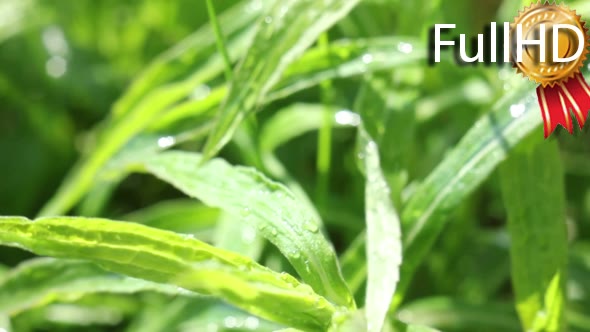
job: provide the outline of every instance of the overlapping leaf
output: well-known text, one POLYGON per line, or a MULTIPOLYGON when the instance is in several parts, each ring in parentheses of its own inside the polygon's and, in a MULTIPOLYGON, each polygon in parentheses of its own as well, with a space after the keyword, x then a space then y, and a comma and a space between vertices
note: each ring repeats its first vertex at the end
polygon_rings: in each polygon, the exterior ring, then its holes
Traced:
POLYGON ((310 287, 300 283, 289 275, 276 273, 243 256, 212 247, 193 238, 132 223, 119 222, 102 219, 68 218, 44 218, 33 221, 17 217, 0 217, 0 243, 25 249, 40 255, 87 260, 111 271, 146 280, 173 285, 200 293, 217 296, 243 309, 274 321, 305 329, 325 328, 330 322, 335 309, 328 301, 313 292, 310 287))
POLYGON ((153 291, 175 295, 181 294, 188 295, 195 295, 194 293, 180 289, 174 286, 156 283, 115 274, 108 272, 89 262, 68 260, 50 259, 38 259, 26 262, 14 269, 0 280, 0 313, 12 315, 37 306, 47 304, 57 299, 62 301, 67 300, 71 301, 90 293, 115 293, 126 294, 144 291, 153 291))
POLYGON ((262 174, 253 169, 244 167, 233 167, 223 160, 217 158, 203 164, 202 155, 172 151, 149 158, 141 163, 146 170, 176 187, 188 195, 199 199, 210 206, 221 208, 256 227, 260 233, 281 250, 304 280, 313 287, 315 291, 338 304, 350 307, 354 306, 352 297, 343 280, 333 248, 320 232, 319 220, 306 206, 298 202, 295 196, 284 186, 268 179, 262 174))
POLYGON ((242 120, 258 106, 278 81, 286 67, 291 63, 309 47, 321 33, 329 28, 348 13, 360 0, 338 0, 312 1, 286 0, 276 4, 269 14, 260 24, 253 44, 236 72, 226 100, 223 106, 204 151, 205 158, 210 158, 218 152, 230 139, 242 120))

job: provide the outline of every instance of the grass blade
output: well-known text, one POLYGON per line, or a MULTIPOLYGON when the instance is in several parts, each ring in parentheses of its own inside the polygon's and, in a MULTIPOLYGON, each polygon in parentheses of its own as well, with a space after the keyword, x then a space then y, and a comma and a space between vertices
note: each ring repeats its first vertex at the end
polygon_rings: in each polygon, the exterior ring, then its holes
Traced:
POLYGON ((297 103, 280 110, 271 118, 262 127, 259 139, 262 153, 272 153, 280 146, 297 137, 311 131, 317 130, 321 128, 324 112, 329 112, 332 123, 331 126, 336 128, 350 126, 350 127, 358 125, 360 120, 358 115, 348 110, 331 107, 327 108, 318 104, 311 104, 297 103))
POLYGON ((310 0, 301 1, 297 0, 286 0, 277 4, 270 13, 259 25, 256 37, 248 53, 236 72, 227 99, 222 108, 217 121, 205 147, 204 154, 206 159, 213 157, 230 139, 242 120, 264 101, 265 97, 279 80, 284 70, 314 42, 316 38, 343 17, 357 4, 360 0, 328 0, 319 2, 310 0))
POLYGON ((382 328, 394 293, 399 279, 399 269, 402 259, 402 249, 400 223, 397 213, 390 198, 390 190, 381 169, 379 153, 376 143, 372 140, 363 128, 361 128, 361 143, 364 147, 364 163, 366 176, 365 195, 365 209, 367 229, 367 255, 368 275, 366 299, 367 331, 372 332, 379 332, 382 328))
POLYGON ((218 52, 222 55, 224 61, 225 67, 225 71, 226 79, 228 82, 232 80, 233 77, 232 64, 231 60, 226 48, 224 40, 224 36, 222 32, 212 0, 206 0, 209 18, 215 35, 218 52))
MULTIPOLYGON (((190 96, 198 86, 204 84, 218 76, 224 70, 224 62, 218 54, 212 53, 199 54, 199 40, 190 38, 155 61, 153 66, 148 69, 113 107, 113 111, 110 118, 104 123, 99 126, 96 141, 96 146, 86 153, 68 175, 53 198, 43 208, 38 215, 43 216, 60 215, 70 210, 89 190, 96 175, 101 171, 105 164, 133 138, 153 123, 156 118, 171 109, 177 109, 177 104, 190 96), (201 64, 199 68, 187 67, 185 63, 187 58, 192 60, 190 65, 201 64), (177 73, 178 67, 183 68, 177 73), (190 73, 187 78, 186 72, 190 73)), ((227 43, 231 53, 235 57, 244 52, 253 33, 252 28, 237 32, 235 37, 227 43)), ((199 112, 204 112, 202 108, 196 107, 199 112)), ((208 26, 202 31, 209 31, 208 26)), ((247 20, 241 24, 248 24, 247 20)), ((201 36, 202 32, 195 34, 201 36)), ((250 19, 258 16, 254 15, 250 19)))
POLYGON ((42 305, 48 304, 56 299, 72 301, 90 293, 115 293, 126 294, 144 291, 154 291, 174 295, 182 294, 187 295, 192 293, 180 290, 176 287, 123 276, 108 272, 91 263, 81 261, 61 260, 43 258, 24 262, 0 280, 0 313, 11 315, 42 305))
POLYGON ((344 278, 352 293, 355 294, 360 290, 366 279, 367 275, 366 252, 366 234, 364 232, 355 238, 355 239, 348 247, 345 252, 340 255, 340 261, 344 278))
MULTIPOLYGON (((194 70, 199 62, 213 55, 216 51, 215 46, 216 40, 213 26, 209 24, 204 26, 156 58, 135 80, 126 92, 115 104, 113 108, 113 116, 117 118, 124 116, 147 94, 155 88, 184 76, 194 70)), ((248 1, 244 1, 225 11, 218 16, 219 24, 224 27, 225 34, 229 37, 234 37, 241 34, 251 26, 255 21, 274 1, 268 1, 260 2, 260 6, 251 6, 248 1)), ((223 70, 224 64, 223 60, 208 63, 207 70, 215 69, 211 72, 219 72, 223 70)))
POLYGON ((527 86, 523 84, 520 88, 513 90, 512 94, 500 101, 493 110, 477 121, 454 149, 425 180, 419 187, 406 205, 401 215, 405 254, 400 283, 393 306, 399 304, 416 268, 420 264, 437 237, 442 230, 449 214, 491 174, 506 157, 509 151, 533 130, 538 129, 541 123, 537 101, 534 95, 529 93, 521 97, 527 86), (510 107, 517 107, 525 111, 514 118, 509 111, 510 107))
MULTIPOLYGON (((198 39, 191 37, 155 61, 154 65, 144 73, 114 107, 113 118, 118 120, 104 128, 97 146, 86 156, 81 159, 66 178, 55 195, 43 208, 39 215, 57 215, 66 213, 90 190, 91 182, 110 160, 118 153, 139 133, 147 129, 163 131, 177 123, 199 116, 217 106, 227 93, 227 86, 216 87, 204 100, 191 100, 177 103, 185 98, 200 84, 220 73, 224 68, 222 60, 215 57, 203 66, 207 70, 199 71, 184 81, 164 84, 172 78, 167 76, 166 70, 173 70, 186 52, 192 52, 198 39), (161 75, 165 76, 158 78, 158 84, 151 82, 161 75), (152 91, 151 95, 143 97, 148 91, 152 91)), ((312 49, 292 65, 274 91, 265 98, 264 103, 284 97, 328 79, 349 77, 418 62, 426 57, 426 51, 414 46, 415 51, 410 55, 400 51, 398 46, 404 39, 387 37, 375 39, 338 41, 331 44, 327 54, 320 48, 312 49), (325 60, 332 58, 331 62, 325 60)), ((231 53, 238 53, 246 47, 244 41, 249 39, 248 32, 238 36, 230 48, 231 53)), ((201 31, 194 36, 202 36, 201 31)))
POLYGON ((238 307, 267 319, 292 326, 313 330, 327 327, 335 310, 329 302, 289 275, 276 273, 243 256, 213 247, 193 238, 136 224, 100 219, 76 218, 44 218, 33 221, 17 217, 0 217, 0 243, 25 249, 37 254, 63 258, 83 259, 97 264, 110 271, 147 280, 175 285, 198 293, 217 296, 238 307))
POLYGON ((516 150, 500 169, 503 197, 508 216, 508 223, 511 240, 512 283, 516 294, 517 308, 525 331, 565 331, 565 289, 567 254, 567 234, 565 212, 565 201, 563 173, 557 142, 540 142, 540 135, 538 140, 528 140, 521 148, 516 150))
POLYGON ((162 153, 143 162, 145 168, 151 173, 174 186, 190 196, 201 200, 207 205, 220 208, 236 216, 240 216, 243 222, 251 223, 262 235, 279 248, 306 282, 312 286, 315 291, 338 304, 354 308, 353 299, 342 277, 335 253, 331 245, 319 231, 319 222, 315 216, 305 205, 301 204, 287 188, 268 179, 262 174, 253 169, 244 167, 233 167, 223 160, 215 159, 203 164, 201 155, 174 151, 162 153))
POLYGON ((274 100, 288 96, 296 92, 316 85, 325 80, 355 76, 416 64, 427 59, 427 51, 420 41, 413 38, 397 37, 385 37, 361 39, 345 39, 332 41, 329 48, 315 47, 309 50, 287 68, 282 79, 273 89, 267 99, 274 100))

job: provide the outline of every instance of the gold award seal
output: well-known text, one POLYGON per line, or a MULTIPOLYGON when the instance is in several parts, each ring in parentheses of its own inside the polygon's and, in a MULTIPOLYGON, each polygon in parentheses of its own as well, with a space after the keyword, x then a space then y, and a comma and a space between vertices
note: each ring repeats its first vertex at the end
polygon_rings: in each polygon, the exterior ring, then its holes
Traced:
POLYGON ((544 37, 546 42, 545 49, 545 62, 540 61, 541 52, 539 45, 527 45, 522 48, 522 62, 517 62, 516 47, 512 46, 510 51, 513 64, 521 74, 544 87, 552 87, 559 83, 564 83, 578 74, 587 57, 589 44, 588 39, 588 30, 581 18, 576 12, 563 5, 544 3, 540 2, 524 9, 516 18, 511 30, 512 41, 515 41, 516 27, 517 23, 522 26, 522 40, 538 40, 541 33, 541 24, 545 25, 544 37), (559 58, 565 59, 574 56, 579 47, 580 42, 585 43, 583 52, 579 57, 569 62, 553 62, 553 44, 558 43, 559 58), (560 29, 556 40, 553 40, 553 26, 557 24, 567 24, 577 27, 585 36, 583 41, 578 40, 577 34, 568 29, 560 29))

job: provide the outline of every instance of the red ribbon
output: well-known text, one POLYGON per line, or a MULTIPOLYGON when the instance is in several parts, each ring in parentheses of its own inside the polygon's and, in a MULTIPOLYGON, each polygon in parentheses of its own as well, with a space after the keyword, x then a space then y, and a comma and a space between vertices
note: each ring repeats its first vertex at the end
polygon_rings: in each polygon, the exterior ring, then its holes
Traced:
POLYGON ((573 134, 573 122, 569 110, 573 110, 580 129, 584 126, 590 109, 590 87, 582 75, 579 73, 565 83, 560 82, 551 87, 545 87, 539 86, 536 91, 544 122, 544 133, 546 139, 555 130, 558 125, 561 125, 573 134))

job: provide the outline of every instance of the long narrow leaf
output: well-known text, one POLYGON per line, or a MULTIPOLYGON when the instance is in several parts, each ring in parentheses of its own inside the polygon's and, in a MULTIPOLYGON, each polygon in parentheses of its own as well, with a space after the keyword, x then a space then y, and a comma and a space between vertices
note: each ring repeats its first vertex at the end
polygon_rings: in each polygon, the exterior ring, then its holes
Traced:
POLYGON ((401 215, 404 244, 404 261, 399 288, 394 304, 399 304, 416 268, 422 261, 443 228, 449 214, 490 175, 505 158, 510 150, 533 130, 540 128, 541 120, 536 99, 533 92, 521 97, 527 86, 523 85, 498 103, 492 111, 477 121, 453 150, 425 180, 416 191, 405 207, 401 215), (520 112, 510 112, 517 108, 520 112))
POLYGON ((143 291, 154 291, 174 295, 183 294, 187 295, 192 293, 170 285, 160 284, 115 274, 108 272, 89 262, 43 258, 24 262, 0 280, 0 313, 13 315, 36 306, 47 304, 56 299, 65 300, 74 300, 90 293, 120 293, 125 294, 143 291))
POLYGON ((315 291, 336 303, 350 307, 354 306, 353 299, 342 277, 335 253, 331 245, 319 231, 319 222, 306 206, 298 202, 295 196, 285 187, 268 179, 262 174, 253 169, 244 167, 233 167, 223 160, 215 159, 200 165, 203 159, 201 155, 174 151, 170 151, 153 157, 143 162, 143 166, 151 173, 176 187, 188 195, 199 199, 208 205, 221 208, 251 224, 265 237, 279 248, 306 282, 312 286, 315 291))
MULTIPOLYGON (((106 163, 136 135, 150 125, 154 118, 188 97, 194 92, 195 88, 213 79, 223 71, 224 65, 221 55, 209 52, 200 55, 199 39, 211 29, 207 26, 188 39, 158 58, 135 82, 130 89, 115 105, 110 119, 99 128, 96 146, 78 162, 64 181, 53 198, 44 206, 38 215, 45 216, 63 214, 73 207, 91 187, 92 181, 106 163), (191 65, 202 63, 201 67, 195 69, 183 63, 192 58, 191 65)), ((260 14, 259 10, 254 10, 245 15, 246 19, 235 26, 236 36, 230 42, 231 53, 236 57, 245 51, 254 31, 245 27, 260 14)))
POLYGON ((252 46, 236 73, 227 99, 222 108, 217 121, 205 148, 204 155, 207 159, 216 154, 230 139, 242 120, 258 106, 278 81, 286 67, 291 63, 309 47, 321 33, 329 28, 348 13, 360 0, 327 0, 323 1, 305 0, 285 0, 276 4, 271 12, 259 25, 258 31, 252 46))
POLYGON ((39 219, 34 221, 17 217, 0 217, 0 243, 29 250, 37 254, 63 258, 83 259, 97 264, 110 271, 147 280, 175 285, 199 293, 217 296, 247 311, 277 322, 305 329, 327 328, 335 309, 329 302, 312 291, 310 287, 300 283, 294 278, 286 274, 278 274, 245 257, 210 246, 193 238, 136 224, 99 219, 73 218, 68 217, 39 219))
POLYGON ((368 275, 366 299, 367 331, 372 332, 379 332, 382 328, 394 293, 399 279, 399 269, 402 258, 402 249, 400 225, 400 221, 390 197, 390 190, 381 169, 378 147, 362 127, 360 134, 364 152, 364 164, 366 176, 365 195, 365 210, 367 229, 367 255, 368 275))
POLYGON ((522 148, 516 150, 500 169, 503 198, 507 210, 511 244, 510 248, 512 268, 512 282, 516 295, 517 307, 525 331, 566 331, 564 315, 565 307, 565 289, 567 254, 567 233, 565 215, 565 193, 562 164, 556 142, 545 142, 527 141, 522 148))
POLYGON ((282 79, 268 96, 269 100, 285 97, 293 93, 315 85, 325 80, 355 76, 419 63, 427 58, 427 50, 420 41, 409 37, 385 37, 362 39, 351 39, 337 40, 330 43, 330 47, 315 47, 309 50, 287 68, 282 79))

